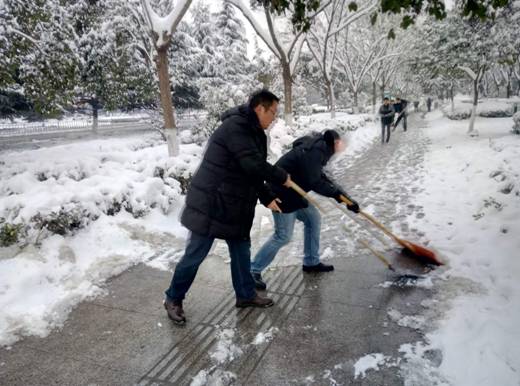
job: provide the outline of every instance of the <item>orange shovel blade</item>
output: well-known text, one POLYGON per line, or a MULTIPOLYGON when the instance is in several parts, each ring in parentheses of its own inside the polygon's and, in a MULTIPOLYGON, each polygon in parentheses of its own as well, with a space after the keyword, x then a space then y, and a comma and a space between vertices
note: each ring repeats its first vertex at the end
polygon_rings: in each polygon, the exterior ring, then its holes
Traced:
POLYGON ((438 266, 445 264, 437 258, 434 252, 426 248, 416 244, 409 241, 404 240, 400 239, 400 243, 404 248, 410 252, 416 257, 423 262, 429 264, 437 265, 438 266))

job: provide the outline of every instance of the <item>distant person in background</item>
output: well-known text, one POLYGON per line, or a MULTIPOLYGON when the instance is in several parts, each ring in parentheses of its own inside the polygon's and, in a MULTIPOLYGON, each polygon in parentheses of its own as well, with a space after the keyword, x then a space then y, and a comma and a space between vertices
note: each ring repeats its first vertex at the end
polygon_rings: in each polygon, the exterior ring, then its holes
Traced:
POLYGON ((407 114, 406 110, 408 105, 408 101, 400 98, 401 97, 397 97, 395 102, 393 105, 395 112, 397 115, 397 119, 393 125, 394 129, 396 128, 401 120, 403 121, 403 128, 405 132, 407 129, 407 114))
POLYGON ((419 108, 419 101, 414 101, 413 103, 414 107, 414 111, 417 112, 418 112, 419 108))
POLYGON ((426 101, 428 112, 431 112, 431 108, 433 100, 431 97, 428 97, 426 101))
POLYGON ((389 142, 390 136, 390 132, 394 119, 395 111, 388 97, 385 97, 381 106, 379 110, 379 114, 381 119, 382 135, 382 144, 389 142), (386 131, 386 141, 385 138, 385 129, 386 131))

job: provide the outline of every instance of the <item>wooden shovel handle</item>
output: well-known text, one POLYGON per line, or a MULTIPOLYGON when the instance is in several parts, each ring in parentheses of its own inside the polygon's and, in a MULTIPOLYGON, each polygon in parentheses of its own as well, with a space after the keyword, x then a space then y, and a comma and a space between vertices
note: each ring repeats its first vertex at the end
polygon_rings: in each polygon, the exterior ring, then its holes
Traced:
MULTIPOLYGON (((379 222, 372 216, 364 211, 360 210, 360 214, 380 229, 386 234, 393 239, 398 243, 402 245, 403 243, 401 239, 400 239, 395 235, 388 229, 379 222)), ((353 203, 348 198, 343 195, 340 195, 340 199, 345 203, 348 205, 352 205, 353 203)))
POLYGON ((290 186, 290 187, 307 200, 321 212, 324 213, 323 209, 319 206, 319 205, 314 199, 310 198, 308 194, 300 187, 293 181, 291 179, 290 186))

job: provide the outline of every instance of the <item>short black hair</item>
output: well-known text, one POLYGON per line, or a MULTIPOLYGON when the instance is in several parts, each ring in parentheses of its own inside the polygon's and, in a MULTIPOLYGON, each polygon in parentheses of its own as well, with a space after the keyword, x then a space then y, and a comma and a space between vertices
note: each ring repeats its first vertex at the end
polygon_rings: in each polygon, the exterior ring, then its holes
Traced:
POLYGON ((250 108, 253 109, 260 105, 265 106, 263 107, 267 108, 271 107, 274 102, 279 102, 280 99, 274 94, 266 89, 262 89, 252 94, 249 103, 250 108))
POLYGON ((341 138, 339 134, 336 130, 331 129, 327 129, 323 134, 323 137, 327 145, 331 147, 332 148, 334 148, 334 143, 336 140, 340 140, 341 138))
POLYGON ((384 97, 385 98, 382 100, 386 101, 384 100, 389 100, 389 98, 388 97, 384 97))

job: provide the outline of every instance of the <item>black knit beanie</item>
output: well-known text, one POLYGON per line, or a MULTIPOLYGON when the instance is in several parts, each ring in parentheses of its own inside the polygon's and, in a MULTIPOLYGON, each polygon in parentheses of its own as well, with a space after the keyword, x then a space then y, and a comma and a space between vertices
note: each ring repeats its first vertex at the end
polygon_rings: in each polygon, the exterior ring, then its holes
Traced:
POLYGON ((339 140, 340 138, 340 136, 337 131, 330 129, 328 130, 327 130, 323 133, 323 137, 328 146, 332 149, 334 149, 334 144, 335 140, 339 140))

